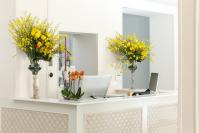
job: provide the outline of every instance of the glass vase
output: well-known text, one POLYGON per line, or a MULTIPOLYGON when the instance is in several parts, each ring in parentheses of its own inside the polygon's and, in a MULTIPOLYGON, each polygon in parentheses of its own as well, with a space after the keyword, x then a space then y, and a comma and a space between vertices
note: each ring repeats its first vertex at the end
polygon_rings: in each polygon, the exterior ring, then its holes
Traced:
POLYGON ((129 69, 131 73, 131 83, 130 88, 133 89, 134 89, 134 73, 137 68, 137 67, 134 63, 134 65, 129 66, 129 69))
POLYGON ((39 65, 38 61, 31 61, 31 63, 28 68, 30 68, 28 69, 32 72, 33 80, 33 94, 32 98, 35 99, 39 99, 40 98, 39 93, 39 80, 38 73, 41 69, 40 65, 39 65))

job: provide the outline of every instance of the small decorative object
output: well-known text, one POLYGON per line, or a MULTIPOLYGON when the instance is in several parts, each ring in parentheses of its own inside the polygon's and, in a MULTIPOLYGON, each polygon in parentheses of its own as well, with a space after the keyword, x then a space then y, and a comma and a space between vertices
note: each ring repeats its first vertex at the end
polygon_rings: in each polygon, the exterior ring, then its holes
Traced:
POLYGON ((128 91, 127 95, 130 96, 132 96, 134 92, 132 91, 128 91))
POLYGON ((58 44, 59 38, 57 34, 56 33, 56 28, 54 27, 49 23, 45 20, 44 20, 40 22, 38 18, 34 17, 30 14, 29 14, 24 17, 17 18, 11 21, 9 25, 9 30, 14 40, 16 45, 21 51, 25 53, 30 61, 29 69, 32 73, 33 77, 33 98, 38 100, 39 96, 39 84, 38 73, 41 69, 39 62, 40 60, 47 61, 51 61, 51 60, 55 54, 60 52, 64 52, 65 50, 64 46, 58 44))
POLYGON ((72 100, 70 99, 76 100, 80 99, 84 94, 84 92, 82 92, 81 87, 81 82, 83 78, 84 74, 84 71, 80 70, 82 71, 79 72, 75 70, 70 71, 72 72, 69 71, 68 76, 70 78, 65 78, 68 79, 64 88, 61 92, 63 96, 64 99, 67 100, 72 100))
POLYGON ((124 36, 120 34, 117 34, 114 38, 110 38, 108 41, 108 48, 111 52, 115 54, 118 61, 122 64, 127 64, 128 66, 128 68, 131 72, 131 89, 135 88, 134 87, 133 85, 134 81, 134 76, 133 78, 134 73, 137 68, 136 62, 141 62, 146 59, 150 59, 151 55, 151 45, 147 42, 142 41, 137 39, 136 35, 130 36, 131 35, 124 36))

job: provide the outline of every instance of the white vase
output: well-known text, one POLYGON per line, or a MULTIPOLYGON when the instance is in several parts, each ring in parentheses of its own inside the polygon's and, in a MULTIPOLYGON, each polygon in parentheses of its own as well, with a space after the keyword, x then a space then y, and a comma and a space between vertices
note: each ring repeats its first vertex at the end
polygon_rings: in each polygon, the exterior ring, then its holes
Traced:
POLYGON ((35 99, 39 99, 40 98, 39 95, 39 84, 38 73, 41 69, 41 68, 37 60, 30 60, 31 63, 28 68, 30 68, 28 69, 32 72, 33 78, 33 97, 31 98, 35 99))
POLYGON ((39 95, 39 80, 38 75, 33 75, 33 99, 39 99, 40 98, 39 95))

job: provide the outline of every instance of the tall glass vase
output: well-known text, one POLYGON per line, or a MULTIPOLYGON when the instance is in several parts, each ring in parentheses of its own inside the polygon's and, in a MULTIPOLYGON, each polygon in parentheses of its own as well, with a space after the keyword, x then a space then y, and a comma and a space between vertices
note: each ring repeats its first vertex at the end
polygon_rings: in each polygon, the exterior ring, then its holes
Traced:
POLYGON ((38 73, 41 69, 40 64, 39 66, 38 61, 31 61, 31 63, 28 68, 30 68, 28 69, 32 72, 33 78, 33 94, 32 98, 35 99, 39 99, 40 98, 39 93, 39 82, 38 73))
POLYGON ((131 73, 131 83, 130 88, 133 89, 134 89, 134 73, 137 68, 138 67, 134 64, 130 66, 129 65, 129 69, 131 73))

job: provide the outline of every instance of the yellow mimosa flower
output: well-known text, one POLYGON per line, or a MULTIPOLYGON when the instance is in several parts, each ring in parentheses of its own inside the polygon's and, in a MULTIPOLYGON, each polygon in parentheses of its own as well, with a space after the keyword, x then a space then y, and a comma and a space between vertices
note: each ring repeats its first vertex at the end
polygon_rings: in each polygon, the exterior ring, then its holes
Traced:
POLYGON ((34 36, 35 36, 37 29, 35 28, 33 28, 31 32, 31 35, 34 36))
POLYGON ((50 46, 50 43, 48 42, 45 43, 46 46, 50 46))
POLYGON ((48 38, 52 35, 48 32, 47 31, 46 35, 48 38))
POLYGON ((46 37, 45 35, 42 35, 41 38, 43 41, 47 38, 46 37))
POLYGON ((22 37, 22 42, 25 42, 27 40, 23 38, 22 37))
POLYGON ((57 31, 55 27, 51 26, 52 25, 45 20, 41 21, 36 17, 35 16, 31 16, 31 14, 28 14, 24 17, 20 17, 13 20, 9 23, 9 32, 11 33, 12 37, 15 42, 16 46, 22 51, 26 53, 29 57, 29 59, 34 60, 39 60, 41 59, 46 61, 50 61, 50 58, 46 58, 49 57, 53 57, 53 55, 59 52, 63 52, 64 51, 62 47, 58 47, 57 45, 58 41, 57 31), (35 52, 36 48, 38 50, 35 52))
POLYGON ((151 48, 150 44, 138 39, 136 36, 137 35, 131 36, 130 35, 124 36, 120 34, 119 34, 114 38, 110 38, 108 42, 109 44, 108 49, 115 54, 117 58, 115 58, 121 62, 122 63, 126 63, 124 62, 131 64, 129 63, 137 62, 141 62, 152 55, 149 53, 151 52, 151 48), (120 58, 123 57, 125 58, 120 58))
POLYGON ((35 38, 38 39, 41 35, 41 31, 38 30, 35 35, 35 38))
POLYGON ((139 40, 137 39, 136 35, 133 35, 133 38, 136 43, 138 43, 139 40))
POLYGON ((128 52, 128 55, 132 55, 133 53, 132 52, 128 52))
POLYGON ((42 45, 41 41, 40 43, 39 41, 36 46, 36 48, 40 48, 42 45))
POLYGON ((132 39, 130 35, 128 35, 127 38, 130 42, 132 39))

